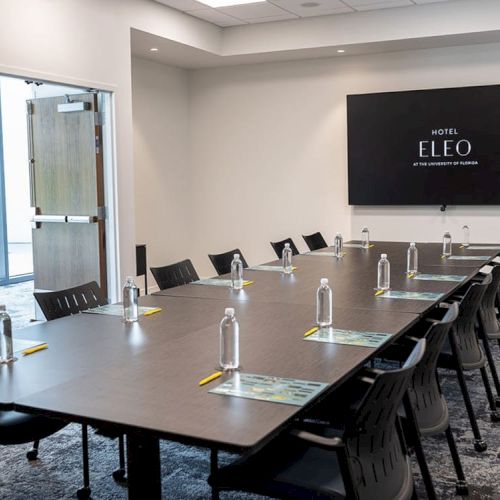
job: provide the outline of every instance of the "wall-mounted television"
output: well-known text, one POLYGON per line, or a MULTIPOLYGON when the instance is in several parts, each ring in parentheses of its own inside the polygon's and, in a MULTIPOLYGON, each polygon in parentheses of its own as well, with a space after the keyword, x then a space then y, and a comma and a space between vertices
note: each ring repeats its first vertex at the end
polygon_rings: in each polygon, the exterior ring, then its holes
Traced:
POLYGON ((500 205, 500 85, 457 88, 347 95, 349 205, 500 205))

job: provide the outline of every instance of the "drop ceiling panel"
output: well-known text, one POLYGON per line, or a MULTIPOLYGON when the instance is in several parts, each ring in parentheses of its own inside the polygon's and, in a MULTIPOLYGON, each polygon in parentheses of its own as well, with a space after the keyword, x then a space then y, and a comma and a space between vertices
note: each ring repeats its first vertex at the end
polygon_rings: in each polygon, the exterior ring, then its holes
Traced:
POLYGON ((281 21, 291 19, 339 14, 352 13, 360 11, 384 9, 409 6, 415 7, 427 4, 456 1, 454 0, 268 0, 246 4, 214 8, 209 7, 200 0, 153 0, 222 27, 233 26, 263 22, 281 21))

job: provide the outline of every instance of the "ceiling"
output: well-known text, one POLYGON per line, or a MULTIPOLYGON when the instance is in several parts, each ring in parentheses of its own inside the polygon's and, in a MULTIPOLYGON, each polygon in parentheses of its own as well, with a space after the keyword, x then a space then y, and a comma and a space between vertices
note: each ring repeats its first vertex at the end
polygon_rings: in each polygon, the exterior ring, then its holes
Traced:
POLYGON ((350 13, 362 11, 419 5, 435 3, 450 2, 455 0, 269 0, 240 5, 212 8, 196 0, 155 0, 155 1, 176 9, 221 27, 225 27, 302 18, 350 13))

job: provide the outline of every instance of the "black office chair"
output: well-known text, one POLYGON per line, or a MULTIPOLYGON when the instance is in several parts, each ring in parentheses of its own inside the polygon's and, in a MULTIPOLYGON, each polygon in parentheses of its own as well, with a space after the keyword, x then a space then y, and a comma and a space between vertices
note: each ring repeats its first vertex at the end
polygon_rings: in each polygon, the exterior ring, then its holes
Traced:
POLYGON ((244 268, 248 268, 248 265, 240 250, 239 249, 235 249, 221 254, 209 254, 208 256, 212 263, 218 275, 222 275, 227 274, 231 272, 231 263, 235 254, 239 254, 244 268))
POLYGON ((497 340, 500 346, 500 326, 496 314, 496 299, 500 285, 500 265, 494 265, 491 272, 492 279, 483 296, 479 309, 478 324, 479 328, 478 333, 483 345, 484 350, 492 376, 497 395, 496 400, 496 405, 500 407, 500 382, 494 359, 492 353, 489 340, 497 340))
MULTIPOLYGON (((343 429, 338 430, 326 425, 312 424, 284 433, 256 452, 247 454, 233 463, 215 472, 209 479, 216 496, 219 490, 241 490, 277 498, 296 499, 307 499, 345 498, 362 500, 385 499, 407 500, 415 497, 413 479, 410 462, 397 417, 398 409, 406 393, 414 370, 425 352, 425 340, 419 340, 403 368, 390 371, 365 369, 353 382, 346 382, 364 388, 364 395, 359 403, 345 419, 343 429)), ((341 401, 330 409, 333 415, 340 405, 349 409, 349 401, 341 401)))
POLYGON ((282 257, 282 253, 286 243, 289 243, 290 247, 292 251, 292 255, 299 255, 299 252, 296 246, 291 238, 288 238, 278 242, 270 242, 270 243, 277 255, 280 260, 282 257))
MULTIPOLYGON (((34 296, 45 317, 48 321, 80 313, 88 309, 108 304, 108 302, 97 283, 94 281, 82 285, 63 290, 50 292, 34 292, 34 296)), ((89 499, 91 494, 89 472, 88 439, 88 428, 86 424, 82 424, 83 473, 84 477, 84 486, 77 491, 77 495, 79 499, 89 499)), ((96 431, 111 438, 118 437, 119 443, 119 468, 113 472, 113 478, 118 482, 126 482, 125 453, 124 437, 121 434, 117 436, 114 432, 103 428, 96 431)))
POLYGON ((487 275, 481 282, 472 283, 463 296, 457 301, 459 305, 459 313, 457 319, 449 333, 449 340, 444 346, 438 359, 438 367, 456 371, 458 380, 462 393, 474 436, 474 447, 479 453, 487 449, 487 443, 482 439, 470 398, 465 379, 464 370, 480 370, 491 412, 490 416, 492 421, 498 421, 499 417, 496 411, 496 407, 486 371, 487 360, 480 345, 476 330, 479 307, 484 294, 492 279, 491 275, 487 275))
POLYGON ((151 267, 150 269, 160 289, 163 290, 186 284, 199 280, 199 277, 190 259, 183 260, 183 261, 161 267, 151 267))
POLYGON ((320 232, 316 232, 316 233, 309 235, 303 235, 303 239, 304 239, 310 251, 313 251, 325 248, 328 246, 321 233, 320 232))
MULTIPOLYGON (((412 349, 419 338, 426 338, 426 351, 422 359, 416 367, 411 380, 409 390, 409 399, 412 405, 418 430, 422 436, 430 436, 445 433, 457 476, 456 489, 457 495, 468 495, 468 488, 453 434, 451 430, 448 408, 445 398, 442 394, 437 372, 437 364, 440 353, 451 328, 458 317, 459 309, 457 302, 449 305, 443 304, 432 313, 432 317, 428 317, 411 329, 408 335, 399 342, 382 353, 383 358, 392 357, 397 360, 405 357, 405 353, 412 349)), ((408 445, 413 445, 413 436, 410 428, 409 432, 405 432, 405 438, 408 445)), ((403 416, 403 424, 405 424, 405 417, 403 416)))

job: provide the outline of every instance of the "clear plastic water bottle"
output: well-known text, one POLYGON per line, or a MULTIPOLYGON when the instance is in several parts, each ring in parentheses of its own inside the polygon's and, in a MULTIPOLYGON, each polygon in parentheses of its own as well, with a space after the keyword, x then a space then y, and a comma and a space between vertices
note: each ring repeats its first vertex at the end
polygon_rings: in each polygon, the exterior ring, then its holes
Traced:
POLYGON ((390 264, 387 258, 387 254, 382 254, 378 264, 377 285, 377 290, 390 290, 390 264))
POLYGON ((283 269, 284 273, 288 274, 292 273, 293 268, 292 267, 292 251, 289 243, 285 243, 282 253, 283 269))
POLYGON ((468 247, 470 244, 470 228, 466 225, 464 225, 462 229, 463 231, 463 240, 462 244, 464 247, 468 247))
POLYGON ((242 262, 240 258, 240 254, 233 254, 233 260, 231 263, 231 275, 232 289, 239 290, 243 288, 243 266, 242 262))
POLYGON ((220 324, 220 366, 224 371, 237 369, 239 366, 239 324, 235 317, 235 312, 233 308, 225 308, 225 315, 220 324))
POLYGON ((322 278, 320 281, 320 286, 317 291, 316 312, 316 323, 320 328, 324 327, 328 327, 332 325, 333 317, 333 298, 332 289, 329 287, 327 278, 322 278))
POLYGON ((449 232, 445 232, 443 238, 443 250, 442 254, 447 257, 452 255, 452 240, 451 236, 449 232))
POLYGON ((418 250, 415 243, 411 242, 407 252, 407 273, 410 274, 416 274, 418 271, 418 250))
POLYGON ((334 253, 336 257, 342 257, 343 255, 343 239, 341 234, 337 232, 334 241, 334 253))
POLYGON ((370 245, 369 231, 367 227, 365 227, 362 229, 361 240, 361 245, 363 249, 368 249, 370 245))
POLYGON ((12 330, 11 323, 11 319, 6 310, 5 305, 0 305, 0 321, 1 325, 0 340, 0 363, 10 363, 16 360, 14 356, 13 345, 12 330))
POLYGON ((126 279, 126 282, 123 289, 123 296, 124 318, 125 322, 134 322, 138 320, 138 300, 139 290, 134 281, 132 277, 128 276, 126 279))

